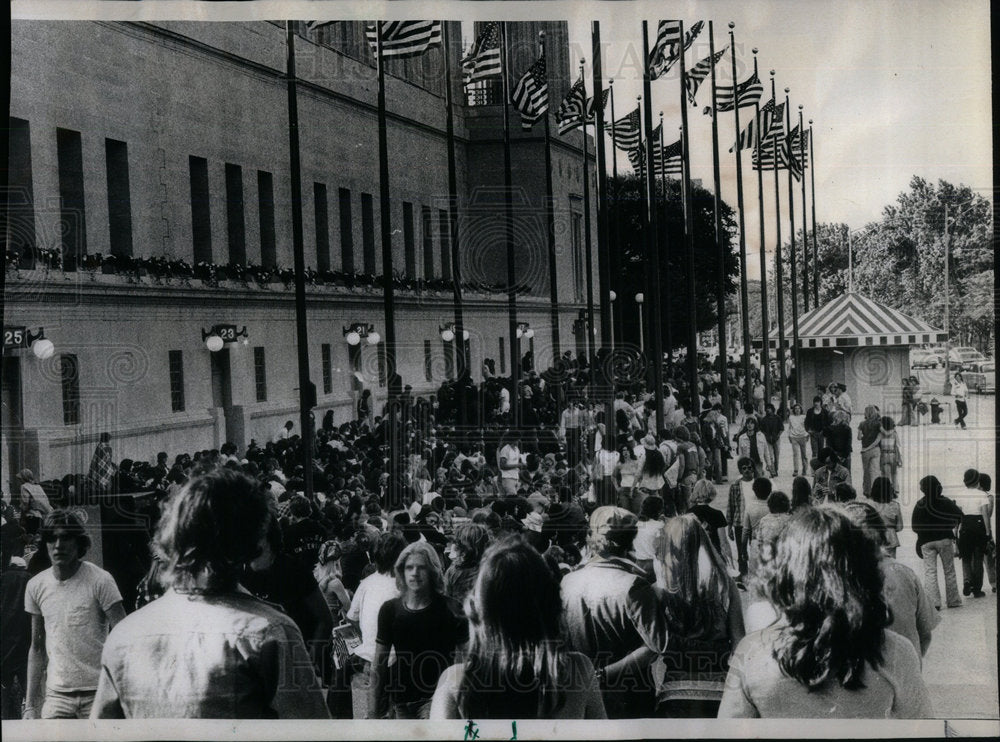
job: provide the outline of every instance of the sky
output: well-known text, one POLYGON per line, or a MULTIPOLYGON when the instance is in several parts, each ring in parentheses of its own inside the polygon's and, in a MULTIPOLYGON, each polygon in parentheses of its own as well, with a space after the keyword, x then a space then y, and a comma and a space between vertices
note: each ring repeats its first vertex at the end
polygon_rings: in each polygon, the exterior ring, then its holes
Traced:
MULTIPOLYGON (((312 0, 198 3, 185 0, 147 0, 139 2, 78 2, 74 0, 14 0, 14 17, 79 17, 228 19, 301 18, 461 18, 470 36, 472 20, 521 19, 568 20, 573 68, 585 58, 587 87, 591 90, 591 21, 600 20, 605 79, 615 79, 616 116, 626 113, 642 89, 642 19, 649 21, 650 44, 665 13, 690 25, 700 19, 707 25, 686 56, 689 67, 708 55, 708 20, 714 21, 716 50, 728 43, 728 22, 734 22, 738 76, 742 80, 753 68, 752 48, 756 46, 766 101, 770 94, 770 69, 774 69, 779 103, 788 87, 796 125, 800 103, 806 120, 813 118, 817 222, 844 222, 856 230, 877 219, 917 174, 933 183, 940 179, 965 184, 989 198, 993 177, 990 28, 989 0, 705 0, 690 2, 509 0, 504 2, 466 0, 357 2, 312 0)), ((692 175, 712 187, 711 122, 700 110, 711 101, 707 80, 697 95, 698 106, 688 108, 692 175)), ((759 232, 757 184, 748 152, 743 155, 746 237, 750 278, 759 277, 759 232)), ((654 118, 663 110, 666 137, 680 125, 677 69, 651 84, 654 118)), ((733 114, 719 116, 720 162, 723 199, 736 207, 736 158, 727 150, 735 138, 733 114)), ((766 251, 773 252, 775 237, 773 173, 764 173, 766 251)), ((788 238, 787 175, 779 172, 783 241, 788 238)), ((732 83, 729 52, 716 67, 719 84, 732 83)), ((795 230, 801 229, 801 190, 795 183, 795 230)), ((741 126, 749 120, 752 109, 741 109, 741 126)), ((628 170, 624 153, 619 153, 619 167, 628 170)))

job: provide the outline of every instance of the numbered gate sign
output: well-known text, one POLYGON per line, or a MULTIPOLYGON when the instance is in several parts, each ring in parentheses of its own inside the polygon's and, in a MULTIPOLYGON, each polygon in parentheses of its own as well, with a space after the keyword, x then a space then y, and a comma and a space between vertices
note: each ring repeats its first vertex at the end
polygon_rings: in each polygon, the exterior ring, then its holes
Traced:
POLYGON ((3 339, 3 349, 28 348, 28 336, 26 327, 4 326, 3 339))
POLYGON ((237 329, 235 325, 217 325, 215 329, 219 337, 226 343, 232 343, 237 341, 237 329))

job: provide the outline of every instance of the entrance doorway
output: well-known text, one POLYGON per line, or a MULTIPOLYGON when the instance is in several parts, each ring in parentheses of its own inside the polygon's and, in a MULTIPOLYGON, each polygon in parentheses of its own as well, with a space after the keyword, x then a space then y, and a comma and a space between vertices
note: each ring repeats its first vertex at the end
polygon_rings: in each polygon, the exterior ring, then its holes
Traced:
POLYGON ((13 356, 3 356, 2 375, 2 430, 5 449, 2 453, 4 460, 4 479, 12 493, 21 487, 16 480, 16 473, 24 468, 23 433, 23 405, 20 358, 13 356))
POLYGON ((232 407, 231 360, 228 346, 210 354, 211 364, 212 401, 214 407, 221 408, 225 419, 225 429, 226 441, 237 440, 237 431, 233 430, 232 407))

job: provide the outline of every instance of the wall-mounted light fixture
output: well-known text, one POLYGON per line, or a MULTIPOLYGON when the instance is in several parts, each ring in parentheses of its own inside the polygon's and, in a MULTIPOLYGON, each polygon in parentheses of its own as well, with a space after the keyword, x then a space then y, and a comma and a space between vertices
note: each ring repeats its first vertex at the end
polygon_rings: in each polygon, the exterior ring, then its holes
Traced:
POLYGON ((202 339, 207 348, 210 352, 217 352, 223 349, 226 344, 240 342, 246 346, 249 342, 249 335, 246 325, 237 330, 237 326, 233 324, 217 324, 207 331, 202 329, 202 339))
POLYGON ((368 344, 373 345, 377 345, 381 340, 381 336, 375 330, 373 324, 356 322, 348 326, 343 327, 343 334, 347 343, 353 346, 358 345, 362 339, 367 339, 368 344))
MULTIPOLYGON (((455 340, 455 336, 456 326, 454 322, 448 322, 439 326, 439 332, 442 339, 446 342, 451 342, 455 340)), ((469 331, 463 326, 463 339, 467 341, 470 337, 469 331)))

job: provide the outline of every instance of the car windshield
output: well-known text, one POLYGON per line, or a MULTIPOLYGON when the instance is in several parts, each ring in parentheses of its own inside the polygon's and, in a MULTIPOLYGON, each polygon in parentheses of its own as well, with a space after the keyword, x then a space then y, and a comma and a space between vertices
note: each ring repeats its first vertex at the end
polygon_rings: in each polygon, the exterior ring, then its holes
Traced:
POLYGON ((995 363, 989 363, 987 364, 982 364, 981 371, 985 373, 991 373, 995 371, 995 363))

